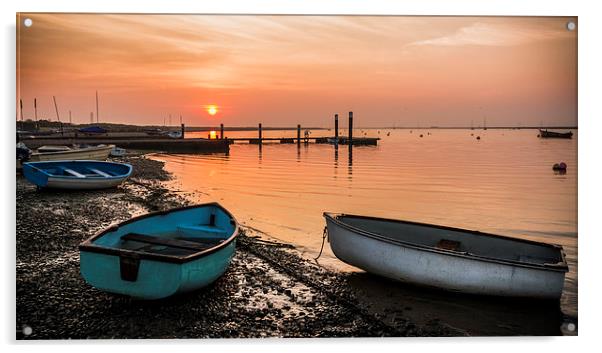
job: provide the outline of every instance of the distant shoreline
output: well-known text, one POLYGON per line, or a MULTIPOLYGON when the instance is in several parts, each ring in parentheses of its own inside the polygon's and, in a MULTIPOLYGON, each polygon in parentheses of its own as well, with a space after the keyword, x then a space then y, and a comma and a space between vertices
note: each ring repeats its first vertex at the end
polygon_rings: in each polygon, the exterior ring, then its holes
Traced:
MULTIPOLYGON (((91 126, 99 126, 113 132, 124 132, 143 131, 156 129, 165 130, 180 130, 182 126, 176 125, 171 126, 149 125, 135 125, 108 123, 86 124, 74 124, 62 123, 63 129, 78 129, 91 126)), ((427 130, 483 130, 483 127, 458 126, 459 127, 432 126, 425 127, 417 126, 410 126, 396 127, 392 126, 378 127, 372 127, 358 126, 353 129, 356 130, 427 130)), ((486 130, 537 130, 541 129, 562 130, 578 130, 578 126, 488 126, 486 130)), ((214 126, 185 126, 185 132, 203 132, 215 130, 216 131, 220 130, 220 125, 214 126)), ((224 131, 257 131, 258 126, 223 126, 224 131)), ((39 126, 40 130, 47 129, 57 129, 61 127, 61 123, 54 121, 48 121, 44 120, 39 122, 39 126)), ((23 122, 16 121, 17 130, 28 131, 32 131, 35 123, 29 119, 23 122)), ((286 127, 262 126, 262 131, 293 131, 297 130, 297 126, 286 127)), ((301 130, 332 130, 334 127, 301 126, 301 130)), ((340 130, 346 130, 346 127, 340 127, 340 130)))

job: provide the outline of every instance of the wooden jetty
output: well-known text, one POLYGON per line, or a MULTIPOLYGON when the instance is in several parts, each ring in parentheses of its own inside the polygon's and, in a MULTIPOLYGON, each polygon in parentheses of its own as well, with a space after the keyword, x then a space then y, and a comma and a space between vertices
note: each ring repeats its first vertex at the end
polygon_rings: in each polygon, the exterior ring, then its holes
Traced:
POLYGON ((196 154, 211 153, 228 153, 230 142, 226 139, 215 139, 211 140, 205 139, 178 139, 135 136, 136 137, 95 137, 61 138, 47 138, 21 139, 29 148, 34 149, 44 145, 60 145, 83 144, 113 144, 119 147, 132 150, 151 151, 159 151, 173 153, 192 153, 196 154))
MULTIPOLYGON (((348 126, 349 136, 347 137, 339 135, 338 114, 335 114, 335 136, 310 137, 307 133, 304 137, 301 137, 301 125, 297 124, 297 137, 273 137, 269 138, 263 137, 263 131, 261 122, 258 125, 258 136, 249 138, 245 137, 228 138, 232 143, 237 142, 247 142, 251 144, 255 144, 260 145, 265 142, 271 142, 283 144, 292 144, 297 143, 299 146, 302 142, 305 144, 312 142, 318 144, 334 144, 336 149, 340 145, 365 146, 375 146, 381 138, 365 137, 353 137, 353 112, 349 112, 349 124, 348 126)), ((221 123, 220 128, 221 133, 220 137, 224 139, 223 130, 223 124, 221 123)))

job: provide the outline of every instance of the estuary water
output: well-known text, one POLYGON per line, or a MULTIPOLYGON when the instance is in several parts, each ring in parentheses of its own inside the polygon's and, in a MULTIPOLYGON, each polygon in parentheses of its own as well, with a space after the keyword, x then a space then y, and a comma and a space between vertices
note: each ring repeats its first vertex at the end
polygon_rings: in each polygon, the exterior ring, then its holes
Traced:
MULTIPOLYGON (((573 130, 573 140, 537 138, 538 130, 374 129, 356 129, 353 136, 381 137, 378 146, 353 147, 351 154, 348 147, 317 144, 291 144, 265 143, 261 146, 242 143, 232 144, 229 154, 199 155, 156 155, 152 158, 166 162, 166 169, 176 176, 170 187, 185 193, 198 202, 217 201, 232 212, 241 224, 257 229, 273 238, 292 243, 309 257, 315 257, 320 250, 325 222, 322 215, 325 211, 358 214, 438 224, 558 244, 564 246, 570 270, 566 277, 561 305, 563 313, 577 317, 577 131, 573 130), (551 170, 554 163, 565 162, 568 166, 566 173, 560 174, 551 170)), ((327 243, 319 263, 343 271, 361 271, 336 260, 327 243)), ((297 131, 263 131, 263 137, 294 137, 297 131)), ((225 132, 228 137, 256 137, 257 131, 225 132)), ((311 136, 330 136, 334 131, 313 130, 311 136)), ((207 137, 208 132, 191 134, 187 137, 207 137)))

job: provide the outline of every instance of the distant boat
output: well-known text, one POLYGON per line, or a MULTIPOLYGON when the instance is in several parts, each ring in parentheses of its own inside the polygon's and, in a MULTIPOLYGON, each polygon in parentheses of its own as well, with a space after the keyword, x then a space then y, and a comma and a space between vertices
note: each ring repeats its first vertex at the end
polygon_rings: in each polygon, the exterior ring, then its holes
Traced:
POLYGON ((571 139, 573 135, 572 131, 562 133, 558 132, 548 131, 547 129, 545 130, 541 130, 540 128, 539 132, 540 132, 539 136, 543 138, 560 138, 571 139))
POLYGON ((182 132, 180 131, 170 131, 167 133, 167 137, 168 136, 171 138, 177 139, 178 138, 182 138, 182 132))
POLYGON ((155 135, 164 135, 165 133, 165 131, 160 129, 148 129, 143 131, 148 135, 154 136, 155 135))
POLYGON ((106 134, 109 131, 99 126, 89 126, 91 127, 82 128, 77 131, 83 133, 85 134, 92 135, 106 134))
POLYGON ((568 270, 564 252, 561 246, 448 227, 404 221, 352 215, 324 213, 330 245, 336 257, 345 262, 369 272, 396 280, 457 292, 486 295, 559 299, 562 292, 565 274, 568 270))
POLYGON ((50 161, 48 162, 29 162, 23 163, 23 173, 26 179, 40 188, 83 190, 111 188, 120 184, 132 174, 132 166, 128 164, 96 161, 50 161))
POLYGON ((147 300, 160 299, 179 293, 192 291, 208 285, 217 279, 226 271, 235 252, 235 245, 239 230, 237 221, 226 209, 215 202, 152 213, 137 217, 106 229, 80 244, 80 273, 87 283, 101 290, 147 300))

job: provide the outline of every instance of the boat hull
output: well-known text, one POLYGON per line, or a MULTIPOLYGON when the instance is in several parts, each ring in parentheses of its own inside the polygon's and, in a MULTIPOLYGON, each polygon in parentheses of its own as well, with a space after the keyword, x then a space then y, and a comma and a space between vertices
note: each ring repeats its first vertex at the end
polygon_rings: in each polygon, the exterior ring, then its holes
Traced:
POLYGON ((45 161, 72 160, 96 160, 103 161, 107 159, 111 151, 116 146, 112 145, 108 145, 110 146, 93 147, 56 152, 40 153, 33 153, 28 160, 32 162, 45 161))
POLYGON ((123 177, 108 179, 90 179, 68 178, 64 178, 48 177, 47 184, 43 186, 39 185, 37 186, 53 189, 82 190, 92 190, 112 188, 116 187, 125 181, 129 176, 123 176, 123 177))
POLYGON ((137 280, 134 282, 121 279, 120 274, 120 257, 116 255, 111 255, 85 251, 80 251, 80 273, 87 283, 103 291, 130 296, 138 299, 153 300, 165 298, 173 295, 196 290, 205 287, 223 275, 227 269, 234 254, 235 248, 235 240, 227 246, 212 254, 187 263, 179 264, 144 259, 140 260, 137 280))
POLYGON ((371 273, 399 281, 468 294, 555 299, 560 298, 564 284, 564 272, 485 261, 468 257, 452 255, 444 252, 428 251, 416 247, 406 246, 365 236, 347 228, 330 217, 326 217, 330 245, 333 252, 340 260, 371 273))
POLYGON ((540 132, 539 136, 542 138, 554 138, 571 139, 573 135, 573 133, 572 132, 568 132, 564 133, 548 131, 544 130, 540 130, 540 132))

